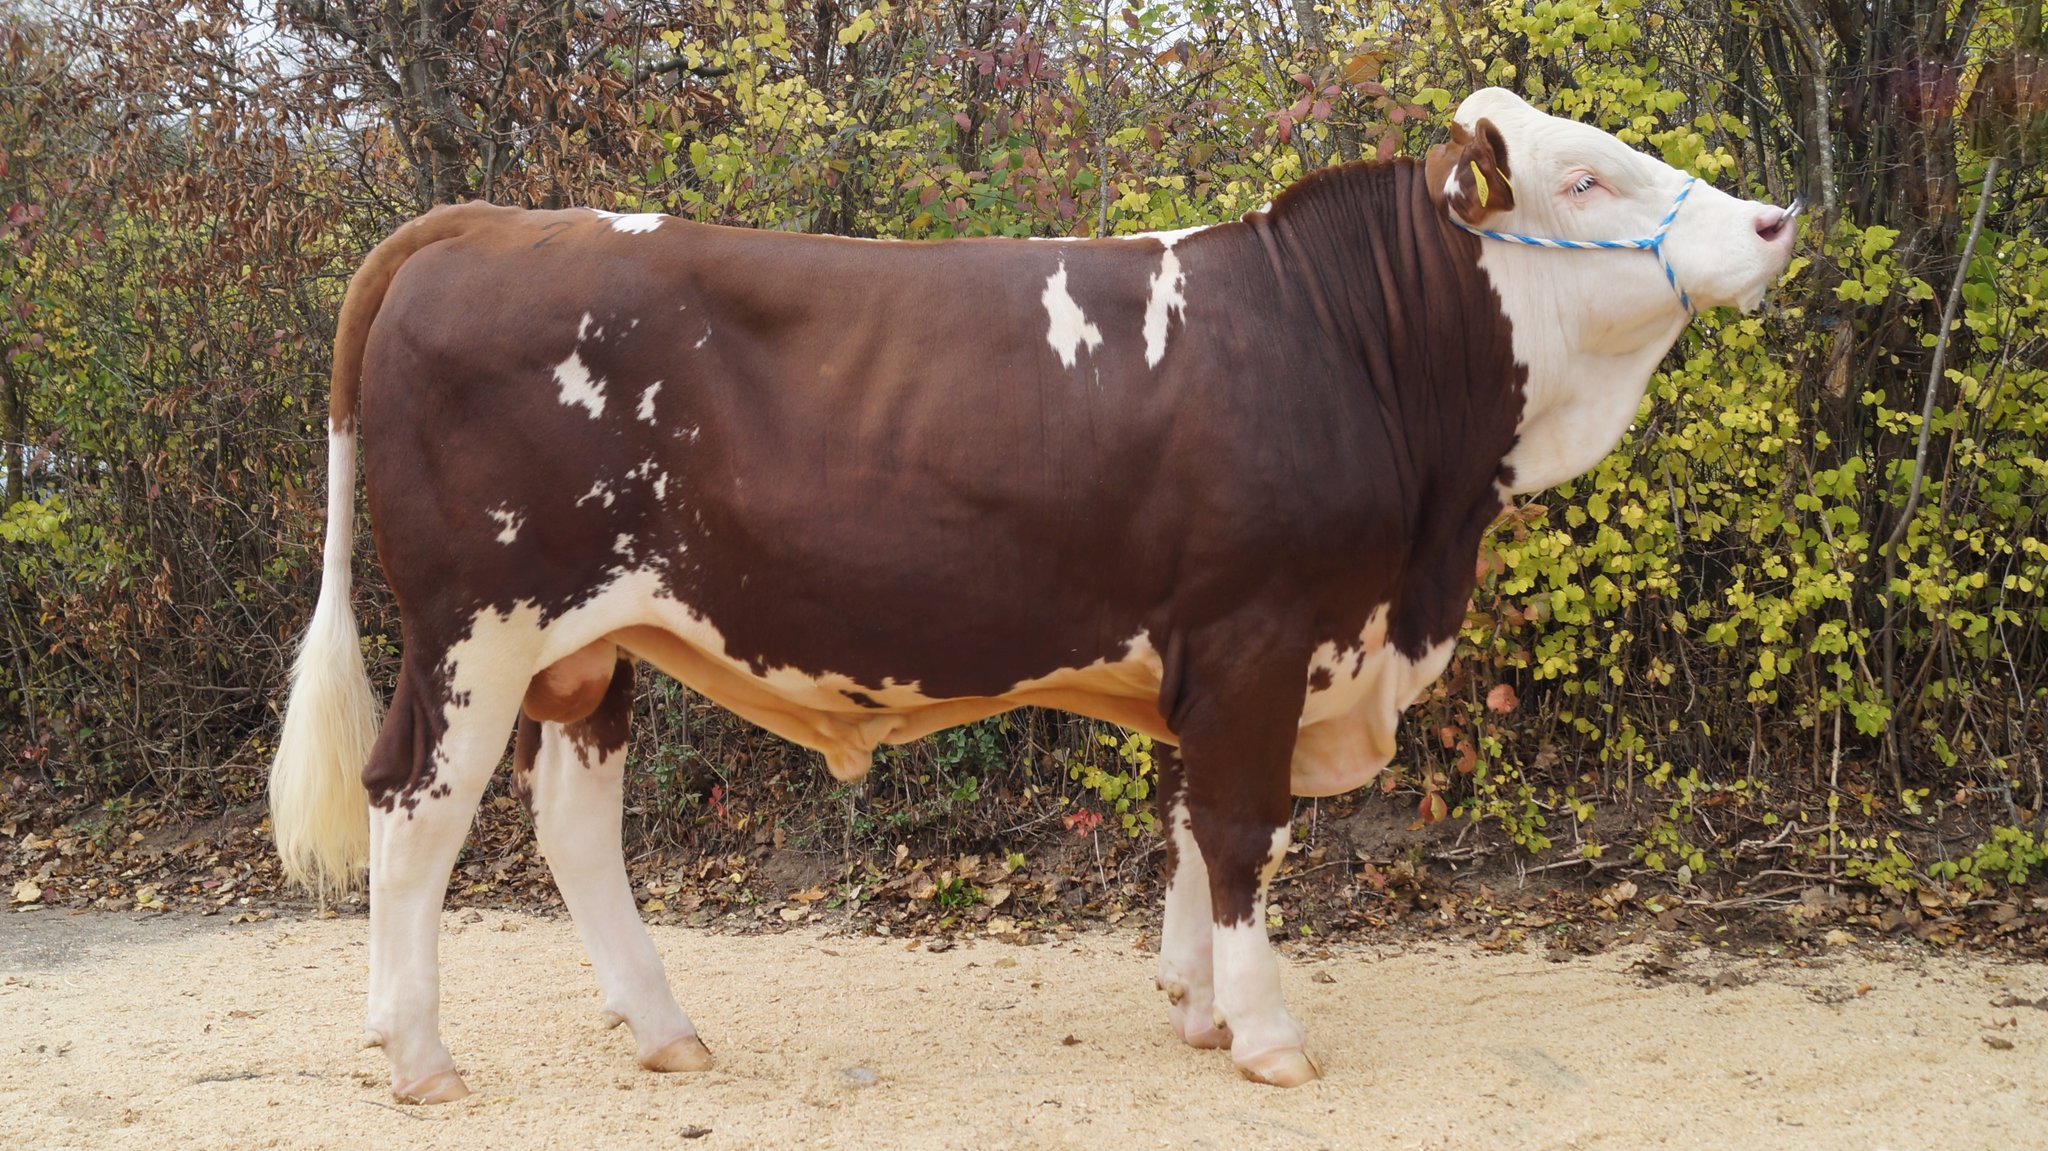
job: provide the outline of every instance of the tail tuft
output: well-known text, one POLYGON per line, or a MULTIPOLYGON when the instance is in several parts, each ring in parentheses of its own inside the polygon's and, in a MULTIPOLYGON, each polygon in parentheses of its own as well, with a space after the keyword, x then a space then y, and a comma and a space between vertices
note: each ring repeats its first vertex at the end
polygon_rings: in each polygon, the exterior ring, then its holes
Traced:
POLYGON ((314 615, 292 669, 290 691, 269 785, 273 835, 288 878, 321 896, 344 893, 360 884, 369 860, 368 795, 360 779, 379 727, 379 709, 362 659, 357 626, 349 603, 354 461, 353 434, 330 432, 329 509, 322 584, 314 615))

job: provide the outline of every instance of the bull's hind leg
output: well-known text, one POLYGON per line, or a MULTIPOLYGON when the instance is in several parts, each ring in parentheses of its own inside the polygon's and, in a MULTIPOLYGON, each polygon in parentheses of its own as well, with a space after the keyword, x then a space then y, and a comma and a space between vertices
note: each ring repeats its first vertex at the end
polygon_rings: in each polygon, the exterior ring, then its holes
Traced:
POLYGON ((1297 662, 1289 651, 1263 655, 1257 634, 1231 642, 1213 642, 1191 653, 1186 692, 1173 709, 1186 777, 1185 802, 1192 837, 1209 876, 1215 1023, 1229 1032, 1232 1060, 1247 1078, 1279 1086, 1297 1086, 1320 1075, 1304 1049, 1304 1033, 1283 1002, 1278 963, 1266 935, 1267 888, 1287 848, 1291 804, 1289 768, 1305 686, 1306 652, 1297 662))
POLYGON ((438 922, 451 872, 487 781, 501 759, 530 667, 523 649, 468 653, 460 668, 449 658, 424 675, 420 658, 427 645, 409 642, 397 690, 364 775, 371 795, 369 1040, 383 1047, 391 1067, 394 1094, 407 1102, 446 1102, 469 1094, 439 1034, 438 922))
POLYGON ((621 659, 605 670, 610 682, 593 711, 575 722, 541 722, 529 716, 520 719, 518 762, 527 791, 539 842, 588 954, 605 999, 604 1010, 610 1023, 625 1022, 634 1034, 640 1064, 654 1071, 691 1071, 709 1068, 712 1058, 671 993, 661 962, 640 918, 623 861, 621 835, 624 772, 633 689, 632 664, 621 659))
POLYGON ((1214 932, 1208 871, 1192 832, 1179 748, 1160 746, 1161 786, 1159 804, 1166 833, 1169 862, 1157 986, 1167 994, 1169 1023, 1184 1042, 1198 1048, 1228 1047, 1232 1038, 1230 1031, 1216 1021, 1212 966, 1214 932))

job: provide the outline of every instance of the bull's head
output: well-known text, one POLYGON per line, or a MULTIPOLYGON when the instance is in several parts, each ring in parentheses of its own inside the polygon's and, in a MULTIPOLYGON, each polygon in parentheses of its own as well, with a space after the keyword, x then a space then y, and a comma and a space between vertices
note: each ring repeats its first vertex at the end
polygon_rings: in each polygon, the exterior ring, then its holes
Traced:
POLYGON ((1612 448, 1636 410, 1649 374, 1697 310, 1726 305, 1753 310, 1790 261, 1798 210, 1736 198, 1627 145, 1597 128, 1545 114, 1504 89, 1476 91, 1459 106, 1449 142, 1430 154, 1427 171, 1431 192, 1454 223, 1483 236, 1480 258, 1514 327, 1516 356, 1529 370, 1520 444, 1508 462, 1515 468, 1514 490, 1533 491, 1578 475, 1612 448))

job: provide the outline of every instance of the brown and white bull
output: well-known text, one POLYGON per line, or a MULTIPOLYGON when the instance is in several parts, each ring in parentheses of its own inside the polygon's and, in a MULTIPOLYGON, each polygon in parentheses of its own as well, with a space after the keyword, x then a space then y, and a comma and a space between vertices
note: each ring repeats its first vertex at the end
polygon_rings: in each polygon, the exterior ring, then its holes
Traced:
POLYGON ((1511 494, 1546 488, 1586 471, 1624 434, 1653 369, 1699 306, 1755 306, 1791 254, 1793 212, 1717 192, 1589 127, 1544 115, 1503 90, 1473 94, 1429 163, 1354 164, 1312 174, 1242 221, 1180 232, 1080 242, 876 242, 728 229, 655 216, 463 206, 429 212, 377 247, 349 286, 333 361, 325 579, 298 665, 270 787, 277 841, 290 874, 315 885, 370 880, 369 1036, 386 1049, 399 1097, 438 1102, 467 1094, 438 1030, 437 922, 454 860, 511 729, 537 832, 613 1015, 630 1025, 644 1067, 686 1071, 710 1064, 640 922, 620 852, 621 793, 634 663, 649 663, 760 726, 819 752, 837 779, 860 779, 875 749, 1027 704, 1060 708, 1135 728, 1170 746, 1159 791, 1171 862, 1158 974, 1173 1030, 1194 1047, 1226 1046, 1243 1075, 1285 1086, 1315 1077, 1264 931, 1266 887, 1289 841, 1290 797, 1355 789, 1390 762, 1398 714, 1446 666, 1468 597, 1479 538, 1511 494), (403 666, 380 731, 348 601, 355 450, 361 436, 378 554, 402 612, 403 666), (1658 234, 1651 251, 1549 251, 1510 240, 1623 241, 1658 234))

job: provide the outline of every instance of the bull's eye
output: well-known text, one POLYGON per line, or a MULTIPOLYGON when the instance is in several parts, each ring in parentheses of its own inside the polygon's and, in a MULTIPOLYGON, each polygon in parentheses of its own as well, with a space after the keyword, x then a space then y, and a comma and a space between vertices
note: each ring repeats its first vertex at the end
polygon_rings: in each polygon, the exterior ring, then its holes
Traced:
POLYGON ((1584 194, 1592 189, 1597 183, 1596 178, 1591 174, 1584 174, 1571 186, 1570 191, 1575 196, 1584 194))

